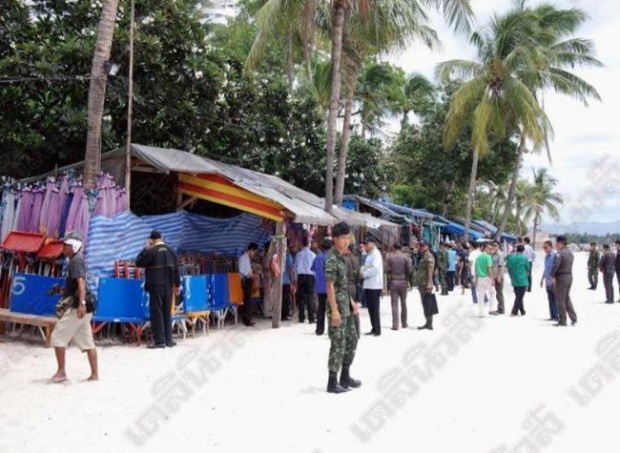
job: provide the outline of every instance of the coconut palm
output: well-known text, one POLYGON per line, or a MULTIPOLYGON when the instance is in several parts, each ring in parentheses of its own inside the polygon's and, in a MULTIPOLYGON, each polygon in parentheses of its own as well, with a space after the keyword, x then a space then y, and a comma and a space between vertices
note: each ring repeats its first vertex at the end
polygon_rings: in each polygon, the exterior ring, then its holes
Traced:
POLYGON ((440 9, 450 24, 458 31, 468 31, 472 14, 469 0, 401 0, 388 2, 377 0, 332 0, 333 19, 330 34, 332 41, 332 76, 330 105, 327 128, 326 210, 331 210, 332 200, 340 203, 343 193, 346 167, 351 114, 355 85, 361 64, 368 55, 376 55, 404 47, 418 38, 431 48, 438 42, 435 32, 426 25, 428 17, 422 6, 424 4, 440 9), (340 101, 341 65, 347 82, 346 88, 345 117, 343 128, 343 137, 337 175, 335 199, 333 197, 333 168, 337 130, 337 121, 340 101), (348 17, 345 30, 345 14, 348 17))
MULTIPOLYGON (((478 161, 488 149, 488 142, 491 137, 502 139, 514 136, 518 138, 518 167, 529 144, 535 151, 544 148, 552 134, 552 128, 539 99, 538 92, 547 87, 553 87, 559 92, 568 94, 582 99, 597 93, 589 84, 564 70, 568 64, 594 64, 591 45, 585 40, 572 40, 560 44, 560 39, 575 30, 575 24, 582 22, 583 14, 578 10, 560 10, 553 6, 545 5, 532 9, 522 3, 502 17, 494 16, 488 26, 483 31, 472 34, 470 41, 476 48, 478 56, 477 61, 454 60, 437 65, 437 75, 445 81, 454 78, 466 80, 453 96, 450 110, 447 116, 444 139, 446 147, 450 148, 467 125, 472 129, 473 162, 467 203, 466 224, 466 237, 471 215, 471 206, 474 193, 478 161)), ((497 234, 501 235, 511 209, 509 202, 504 210, 502 222, 497 234)), ((516 178, 512 180, 508 201, 514 196, 516 178)))
POLYGON ((536 235, 543 215, 548 214, 555 220, 559 220, 559 213, 558 206, 564 202, 561 194, 553 191, 557 184, 557 180, 549 174, 547 168, 541 168, 537 170, 533 170, 533 182, 530 186, 529 192, 524 204, 524 219, 533 220, 532 247, 536 247, 536 235))
POLYGON ((435 96, 436 88, 432 82, 423 75, 418 73, 412 73, 407 79, 404 88, 404 100, 401 106, 400 105, 402 115, 401 126, 408 123, 409 119, 408 116, 410 112, 416 112, 423 102, 430 100, 435 96))
MULTIPOLYGON (((541 99, 545 90, 550 89, 558 93, 572 97, 580 101, 587 106, 589 97, 600 101, 600 96, 594 87, 581 78, 569 72, 577 66, 590 66, 597 67, 601 66, 601 62, 594 57, 594 47, 592 42, 585 39, 572 37, 578 29, 587 19, 587 15, 581 10, 574 8, 566 10, 559 9, 555 6, 547 4, 542 4, 532 8, 526 8, 526 0, 522 0, 517 6, 516 12, 531 18, 536 25, 535 29, 537 45, 531 49, 532 58, 531 63, 523 68, 522 78, 536 96, 541 99)), ((512 176, 511 185, 506 202, 506 209, 497 233, 499 238, 503 231, 507 220, 507 213, 510 209, 516 183, 526 147, 520 147, 515 169, 512 176)), ((548 145, 545 145, 550 163, 551 159, 548 145)))
POLYGON ((108 71, 107 62, 109 61, 113 39, 114 29, 119 0, 104 0, 98 26, 96 44, 93 57, 88 102, 88 125, 85 155, 83 184, 86 189, 93 189, 96 185, 96 176, 100 169, 101 139, 101 131, 108 71))

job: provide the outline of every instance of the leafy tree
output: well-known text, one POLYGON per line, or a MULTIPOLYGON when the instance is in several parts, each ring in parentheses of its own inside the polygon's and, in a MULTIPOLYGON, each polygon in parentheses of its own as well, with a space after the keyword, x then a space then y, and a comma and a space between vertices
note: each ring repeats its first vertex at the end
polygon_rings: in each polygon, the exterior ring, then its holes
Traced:
MULTIPOLYGON (((442 98, 420 113, 421 125, 405 125, 391 148, 390 159, 396 175, 393 186, 392 195, 397 202, 416 207, 424 207, 444 215, 455 215, 462 216, 466 209, 468 179, 473 157, 470 151, 472 146, 469 131, 464 131, 452 148, 448 150, 443 147, 443 132, 445 115, 450 106, 448 94, 444 94, 442 98)), ((517 154, 516 146, 509 140, 491 142, 486 158, 480 162, 480 170, 478 174, 478 182, 482 185, 494 181, 500 184, 506 181, 517 154)), ((455 88, 447 87, 448 93, 452 92, 455 88)))

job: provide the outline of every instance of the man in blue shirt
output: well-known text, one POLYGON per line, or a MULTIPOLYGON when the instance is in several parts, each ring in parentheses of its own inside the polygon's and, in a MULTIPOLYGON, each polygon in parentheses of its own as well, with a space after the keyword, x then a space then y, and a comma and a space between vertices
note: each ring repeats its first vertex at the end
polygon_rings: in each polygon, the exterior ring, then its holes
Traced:
POLYGON ((555 291, 553 285, 553 279, 551 273, 557 254, 554 249, 551 241, 546 241, 543 246, 545 254, 544 271, 540 284, 541 287, 545 286, 547 294, 550 313, 550 321, 558 321, 559 317, 558 312, 558 305, 556 299, 555 291))
POLYGON ((315 292, 317 295, 318 301, 316 331, 316 335, 323 335, 325 327, 325 319, 327 295, 325 277, 325 271, 324 266, 327 253, 332 248, 332 241, 329 239, 324 239, 321 244, 320 248, 321 252, 315 258, 310 269, 314 272, 315 278, 315 292))
POLYGON ((453 291, 455 286, 456 277, 457 255, 454 244, 449 244, 448 255, 447 279, 448 291, 453 291))
POLYGON ((295 259, 295 270, 297 278, 297 303, 299 319, 301 323, 305 322, 306 309, 308 314, 308 319, 311 324, 315 322, 315 313, 313 301, 315 277, 314 273, 311 269, 312 264, 316 256, 310 249, 308 239, 304 238, 302 244, 302 249, 297 252, 295 259))

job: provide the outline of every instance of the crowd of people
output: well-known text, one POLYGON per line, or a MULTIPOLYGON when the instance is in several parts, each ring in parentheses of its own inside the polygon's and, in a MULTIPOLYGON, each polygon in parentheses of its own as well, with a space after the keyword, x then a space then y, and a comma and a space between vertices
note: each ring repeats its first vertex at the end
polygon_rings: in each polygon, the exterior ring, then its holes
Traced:
MULTIPOLYGON (((240 308, 241 319, 246 326, 253 326, 253 281, 258 271, 263 274, 263 315, 272 317, 273 285, 281 276, 282 288, 282 320, 291 320, 296 310, 299 323, 316 324, 316 335, 328 334, 330 340, 328 392, 341 393, 360 386, 361 382, 352 378, 349 371, 361 333, 359 311, 363 306, 369 313, 370 329, 365 335, 379 337, 382 333, 380 314, 381 296, 385 290, 389 293, 392 312, 392 330, 407 329, 409 325, 407 298, 410 290, 417 287, 426 321, 417 330, 433 330, 433 316, 438 313, 436 294, 442 297, 460 289, 462 295, 470 288, 473 303, 478 305, 479 316, 499 316, 505 314, 504 277, 508 274, 515 296, 511 316, 526 315, 524 297, 532 289, 532 266, 536 256, 528 237, 519 240, 505 251, 498 242, 488 239, 466 243, 444 242, 435 251, 423 240, 419 240, 411 247, 396 243, 384 254, 379 250, 377 237, 368 234, 357 248, 352 245, 350 228, 345 222, 333 226, 330 238, 325 238, 314 250, 307 238, 303 239, 297 250, 286 250, 284 262, 280 264, 275 248, 267 243, 260 258, 258 245, 252 242, 238 260, 244 303, 240 308)), ((56 383, 66 380, 64 352, 71 340, 87 353, 91 367, 91 381, 98 378, 97 361, 90 323, 94 306, 86 304, 90 291, 85 282, 86 270, 81 252, 82 244, 79 239, 68 237, 64 240, 66 254, 70 259, 65 296, 70 303, 66 312, 60 318, 52 340, 59 368, 52 379, 56 383)), ((149 347, 155 349, 173 347, 170 316, 173 291, 181 291, 178 265, 175 254, 164 242, 160 232, 154 230, 136 262, 145 269, 145 287, 150 295, 151 321, 154 341, 149 347)), ((570 297, 573 257, 565 237, 559 235, 553 245, 549 240, 544 243, 545 259, 540 285, 547 290, 550 318, 558 326, 566 326, 568 317, 574 325, 578 319, 570 297)), ((591 289, 596 289, 598 278, 595 265, 603 273, 608 303, 613 303, 612 279, 620 260, 620 240, 616 245, 619 253, 612 253, 608 245, 603 245, 603 255, 599 254, 596 244, 592 243, 588 265, 591 289)))

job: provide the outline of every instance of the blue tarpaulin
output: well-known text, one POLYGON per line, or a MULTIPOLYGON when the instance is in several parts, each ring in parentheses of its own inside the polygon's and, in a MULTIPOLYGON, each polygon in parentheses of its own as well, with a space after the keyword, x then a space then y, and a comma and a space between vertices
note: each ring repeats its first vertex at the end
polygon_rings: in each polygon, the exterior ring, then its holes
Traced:
POLYGON ((236 217, 227 219, 217 219, 182 211, 164 215, 139 217, 127 211, 113 218, 98 216, 91 219, 86 254, 91 285, 98 278, 113 277, 114 265, 115 260, 134 260, 142 249, 152 229, 161 231, 166 242, 179 253, 188 252, 197 252, 239 256, 251 241, 261 245, 270 239, 270 235, 263 229, 261 218, 251 214, 242 214, 236 217))

